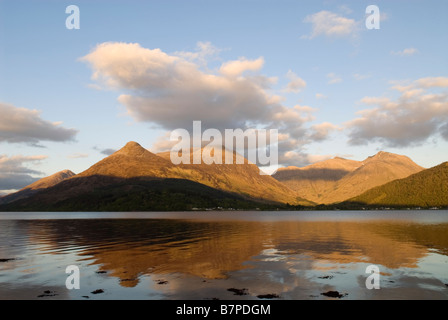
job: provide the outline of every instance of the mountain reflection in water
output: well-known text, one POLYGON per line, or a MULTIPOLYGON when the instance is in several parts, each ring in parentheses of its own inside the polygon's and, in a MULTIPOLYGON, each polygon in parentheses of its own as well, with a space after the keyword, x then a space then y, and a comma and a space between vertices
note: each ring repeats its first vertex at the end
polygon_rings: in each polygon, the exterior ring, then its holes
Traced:
POLYGON ((48 220, 0 220, 0 259, 14 259, 0 263, 0 298, 36 298, 35 290, 48 286, 61 293, 55 299, 76 299, 87 295, 103 282, 109 293, 94 298, 168 299, 253 298, 261 294, 275 294, 284 299, 322 299, 321 292, 335 290, 346 293, 348 298, 358 299, 407 298, 447 299, 448 268, 448 223, 426 223, 404 220, 368 220, 364 221, 346 220, 320 221, 270 220, 266 221, 187 219, 52 219, 48 220), (65 287, 65 267, 69 264, 80 265, 81 274, 81 290, 68 291, 65 287), (366 290, 365 285, 365 267, 372 263, 380 267, 382 290, 366 290), (226 289, 237 286, 248 289, 249 295, 235 296, 226 289))

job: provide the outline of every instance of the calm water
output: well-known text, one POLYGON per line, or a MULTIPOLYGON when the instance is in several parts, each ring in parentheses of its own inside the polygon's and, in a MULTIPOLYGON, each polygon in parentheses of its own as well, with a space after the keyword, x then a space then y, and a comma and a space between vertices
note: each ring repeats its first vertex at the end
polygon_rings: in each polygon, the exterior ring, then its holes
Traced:
POLYGON ((280 299, 332 299, 320 294, 332 290, 345 295, 342 299, 448 299, 448 211, 304 212, 235 212, 152 213, 9 213, 0 213, 0 299, 258 299, 258 295, 275 294, 280 299), (64 271, 69 264, 80 268, 80 290, 68 290, 65 285, 68 275, 64 271), (367 290, 365 283, 367 278, 366 267, 373 264, 380 268, 380 289, 367 290), (243 289, 244 295, 234 295, 230 288, 243 289), (93 294, 99 288, 103 292, 93 294))

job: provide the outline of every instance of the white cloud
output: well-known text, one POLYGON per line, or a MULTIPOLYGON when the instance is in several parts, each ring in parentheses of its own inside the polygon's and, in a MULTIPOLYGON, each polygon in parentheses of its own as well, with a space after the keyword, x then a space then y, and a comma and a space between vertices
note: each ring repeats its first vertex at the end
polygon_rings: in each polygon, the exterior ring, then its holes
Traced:
POLYGON ((68 158, 72 159, 85 158, 86 158, 90 155, 83 153, 73 153, 75 154, 71 154, 67 156, 68 158))
POLYGON ((202 66, 206 66, 209 58, 217 56, 221 50, 212 45, 210 42, 198 42, 196 47, 196 51, 194 52, 183 51, 175 52, 174 55, 178 56, 187 60, 198 64, 202 66))
POLYGON ((237 77, 241 75, 246 71, 259 71, 263 67, 264 63, 264 59, 261 57, 255 60, 249 60, 245 58, 241 58, 238 60, 230 61, 223 63, 219 70, 221 74, 225 76, 232 77, 237 77))
MULTIPOLYGON (((181 128, 191 131, 193 121, 201 120, 202 129, 215 128, 219 130, 241 128, 273 128, 288 136, 288 140, 281 143, 278 150, 286 150, 286 145, 293 149, 300 149, 303 145, 312 141, 313 130, 308 131, 307 124, 315 118, 311 115, 314 109, 306 106, 297 106, 289 108, 281 104, 284 98, 273 93, 271 87, 278 79, 260 74, 265 61, 262 57, 253 60, 245 58, 223 62, 216 72, 208 70, 192 60, 182 56, 190 56, 185 52, 181 55, 170 55, 159 49, 146 49, 135 43, 101 43, 81 60, 89 63, 93 70, 92 79, 110 88, 114 88, 123 92, 118 98, 119 102, 125 106, 129 115, 137 121, 150 122, 165 130, 181 128)), ((290 90, 297 90, 307 84, 292 72, 288 74, 292 82, 290 90)), ((161 150, 169 146, 165 137, 161 137, 154 145, 154 150, 161 150)))
POLYGON ((279 162, 285 165, 285 166, 294 165, 300 167, 310 164, 310 161, 307 154, 303 152, 291 151, 286 151, 286 152, 282 154, 279 158, 279 162))
POLYGON ((61 122, 52 122, 42 119, 39 111, 16 107, 10 104, 2 103, 0 101, 0 142, 19 143, 26 143, 36 145, 42 141, 50 141, 63 142, 73 140, 78 131, 74 129, 68 129, 61 126, 61 122))
POLYGON ((328 84, 334 84, 342 82, 342 78, 337 75, 333 73, 329 73, 325 76, 328 78, 328 84))
POLYGON ((302 167, 315 163, 322 161, 327 160, 334 158, 334 155, 327 155, 311 154, 304 152, 299 152, 291 151, 285 153, 282 158, 281 161, 287 165, 293 165, 298 167, 302 167))
POLYGON ((32 176, 35 175, 41 175, 42 173, 33 169, 31 169, 25 166, 26 163, 30 163, 37 164, 48 157, 44 155, 26 156, 19 155, 10 157, 4 155, 0 155, 0 190, 15 190, 20 189, 32 183, 38 179, 32 176))
POLYGON ((353 78, 358 81, 364 80, 369 78, 372 76, 368 74, 363 74, 355 73, 354 75, 353 73, 353 78))
POLYGON ((367 105, 381 105, 386 106, 392 104, 392 105, 394 104, 389 98, 383 97, 365 97, 361 99, 360 102, 367 105))
POLYGON ((247 121, 263 122, 273 110, 284 109, 266 91, 260 84, 266 85, 271 79, 259 80, 264 77, 259 75, 257 79, 241 76, 236 79, 234 77, 247 69, 256 70, 262 66, 262 59, 223 63, 221 70, 224 74, 214 74, 201 71, 199 65, 176 56, 167 54, 158 49, 154 50, 143 48, 138 44, 116 43, 104 43, 99 45, 89 54, 81 59, 90 63, 94 71, 93 79, 113 88, 121 89, 128 93, 119 96, 119 101, 126 107, 129 114, 137 121, 149 121, 169 130, 180 128, 190 127, 194 120, 205 119, 203 125, 216 128, 228 127, 232 124, 238 127, 245 127, 247 121))
POLYGON ((321 141, 326 140, 329 135, 334 131, 339 129, 339 127, 335 125, 328 122, 325 122, 311 126, 311 132, 313 132, 310 137, 313 141, 321 141))
POLYGON ((416 85, 426 88, 437 87, 448 88, 448 78, 446 77, 425 77, 427 78, 423 78, 416 81, 416 85))
POLYGON ((157 138, 157 139, 153 144, 151 150, 154 153, 169 151, 179 142, 175 141, 171 141, 170 139, 171 131, 166 131, 165 134, 157 138))
POLYGON ((315 95, 316 99, 326 99, 327 97, 327 96, 321 93, 316 93, 315 95))
POLYGON ((400 51, 391 51, 391 54, 401 56, 411 56, 419 52, 417 49, 413 48, 407 48, 400 51))
POLYGON ((349 143, 353 145, 364 145, 373 142, 378 142, 387 147, 404 147, 420 145, 430 138, 439 136, 448 141, 447 127, 448 117, 448 91, 439 93, 430 91, 434 88, 448 88, 448 78, 442 77, 431 77, 419 79, 406 86, 396 85, 391 88, 398 91, 402 94, 398 99, 392 100, 386 97, 366 97, 361 100, 362 103, 375 106, 374 108, 358 111, 359 117, 350 121, 346 125, 349 130, 349 143))
POLYGON ((332 155, 325 155, 311 154, 307 156, 309 157, 308 158, 309 164, 311 164, 327 160, 334 158, 334 156, 332 155))
POLYGON ((297 93, 301 91, 302 89, 306 87, 306 83, 303 79, 298 76, 293 72, 290 69, 286 75, 289 80, 290 80, 285 89, 286 92, 292 92, 297 93))
POLYGON ((343 13, 348 15, 349 14, 353 13, 353 10, 346 5, 340 5, 338 8, 339 11, 343 13))
POLYGON ((355 35, 357 30, 357 22, 353 19, 347 18, 338 14, 328 11, 321 11, 314 14, 307 16, 304 20, 304 22, 312 24, 312 30, 310 35, 304 37, 311 39, 321 35, 332 38, 337 37, 347 37, 355 35))

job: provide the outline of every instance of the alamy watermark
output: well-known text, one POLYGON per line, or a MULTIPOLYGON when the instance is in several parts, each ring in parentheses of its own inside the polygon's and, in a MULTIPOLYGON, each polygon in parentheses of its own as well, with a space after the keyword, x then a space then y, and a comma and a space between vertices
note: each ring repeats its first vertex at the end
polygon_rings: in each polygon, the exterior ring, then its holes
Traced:
MULTIPOLYGON (((366 28, 370 30, 375 29, 380 29, 380 8, 376 5, 370 5, 366 7, 365 12, 367 16, 365 22, 366 28)), ((78 5, 70 5, 66 7, 65 13, 70 14, 66 19, 66 28, 70 30, 73 29, 80 29, 80 11, 78 5)))
POLYGON ((367 278, 365 282, 366 288, 370 290, 373 289, 380 289, 380 271, 378 266, 374 265, 369 265, 366 269, 366 273, 370 274, 367 278))
POLYGON ((66 267, 65 273, 70 274, 67 278, 65 283, 68 290, 76 289, 80 289, 80 271, 78 266, 74 265, 70 265, 66 267))
POLYGON ((66 14, 70 14, 66 19, 65 24, 67 29, 71 30, 72 29, 80 29, 80 11, 78 6, 74 5, 68 5, 65 10, 66 14))
MULTIPOLYGON (((225 129, 224 134, 218 129, 210 128, 202 132, 201 121, 193 121, 192 137, 187 129, 177 129, 171 132, 170 140, 178 142, 171 148, 170 155, 171 162, 174 164, 243 164, 249 162, 262 166, 268 166, 275 169, 278 168, 278 130, 276 129, 239 129, 225 129), (247 158, 244 157, 247 152, 247 158)), ((259 174, 265 174, 261 169, 259 174)))
POLYGON ((365 24, 366 28, 370 30, 375 29, 380 29, 380 10, 378 6, 374 5, 370 5, 366 7, 366 11, 364 12, 369 15, 366 17, 365 24))

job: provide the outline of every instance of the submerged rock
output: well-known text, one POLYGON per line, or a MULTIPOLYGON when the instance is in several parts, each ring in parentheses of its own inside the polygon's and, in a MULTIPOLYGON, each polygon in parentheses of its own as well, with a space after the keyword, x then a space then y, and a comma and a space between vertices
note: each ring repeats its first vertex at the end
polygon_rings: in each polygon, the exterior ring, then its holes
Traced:
POLYGON ((98 289, 91 292, 93 294, 99 294, 104 292, 104 290, 102 289, 98 289))
POLYGON ((248 289, 245 288, 241 289, 234 288, 230 288, 226 290, 234 293, 234 295, 248 295, 248 289))
POLYGON ((317 277, 320 279, 331 279, 334 277, 330 275, 326 276, 317 277))
POLYGON ((161 285, 168 284, 168 281, 164 280, 156 280, 157 284, 161 285))
POLYGON ((341 298, 348 295, 347 293, 343 294, 342 294, 337 291, 327 291, 329 292, 322 293, 320 294, 328 297, 337 298, 341 298))
POLYGON ((55 296, 57 295, 54 291, 46 290, 43 293, 43 294, 37 296, 38 298, 45 297, 55 296))

